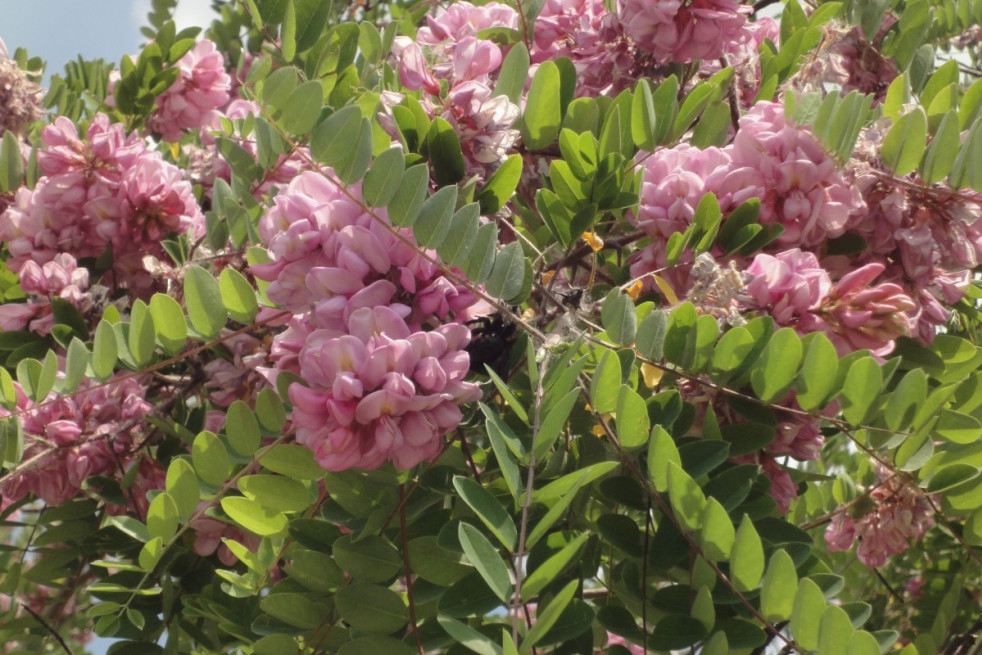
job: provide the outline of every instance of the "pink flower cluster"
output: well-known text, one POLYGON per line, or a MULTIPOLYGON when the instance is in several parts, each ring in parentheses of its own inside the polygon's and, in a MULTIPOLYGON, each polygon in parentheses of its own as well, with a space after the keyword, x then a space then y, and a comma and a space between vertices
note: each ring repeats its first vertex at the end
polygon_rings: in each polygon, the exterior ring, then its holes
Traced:
POLYGON ((504 96, 492 96, 494 84, 503 56, 501 49, 494 41, 478 38, 478 31, 493 27, 518 28, 518 14, 514 9, 496 2, 475 6, 467 2, 456 2, 435 17, 427 16, 427 25, 420 29, 415 42, 407 37, 396 37, 392 53, 399 66, 400 81, 405 88, 412 90, 422 89, 429 95, 422 100, 423 108, 432 116, 440 116, 452 124, 459 135, 469 173, 485 176, 503 159, 518 137, 518 131, 511 129, 519 114, 519 109, 504 96), (440 79, 448 84, 447 94, 441 95, 440 79), (427 61, 428 52, 433 63, 427 61))
POLYGON ((760 223, 776 223, 785 229, 777 241, 748 265, 738 257, 730 257, 751 276, 743 290, 743 310, 760 311, 773 316, 779 325, 793 327, 800 333, 826 331, 842 354, 867 347, 880 356, 891 352, 895 339, 915 330, 918 305, 903 287, 891 281, 873 282, 884 277, 886 266, 877 260, 846 265, 834 258, 821 262, 813 252, 849 229, 863 229, 866 207, 857 189, 846 182, 831 159, 808 132, 786 122, 781 105, 762 101, 740 119, 740 128, 729 146, 702 150, 685 145, 658 150, 645 160, 644 177, 636 223, 653 241, 636 255, 631 270, 638 277, 657 270, 680 292, 694 290, 699 282, 683 269, 661 271, 666 265, 665 246, 671 234, 684 231, 691 223, 698 203, 707 192, 715 193, 725 214, 750 198, 760 199, 760 223), (794 243, 806 249, 781 250, 794 243))
POLYGON ((877 484, 868 494, 874 507, 860 516, 853 516, 848 512, 838 512, 826 530, 824 537, 830 551, 846 551, 852 547, 856 539, 861 539, 856 551, 859 561, 873 569, 883 566, 890 557, 906 550, 911 540, 919 539, 934 524, 932 507, 922 492, 916 491, 881 466, 877 466, 877 484))
POLYGON ((547 0, 534 23, 534 37, 530 50, 531 61, 536 64, 562 57, 570 58, 577 70, 577 96, 588 96, 615 93, 628 86, 637 78, 635 56, 628 40, 624 38, 617 15, 608 11, 603 0, 547 0))
POLYGON ((962 298, 970 279, 970 274, 982 260, 982 196, 970 190, 956 192, 941 188, 909 189, 887 182, 872 168, 860 168, 857 185, 863 192, 870 211, 854 229, 868 244, 865 260, 883 263, 890 277, 903 286, 916 304, 916 334, 922 341, 930 342, 940 326, 948 320, 950 313, 943 305, 957 302, 962 298))
MULTIPOLYGON (((24 462, 31 462, 25 468, 0 482, 0 493, 4 506, 31 494, 52 505, 57 505, 77 496, 84 481, 94 475, 121 477, 142 418, 153 408, 144 398, 147 390, 133 378, 125 378, 102 385, 83 383, 83 391, 72 396, 49 395, 43 404, 34 404, 19 389, 17 408, 25 435, 24 462)), ((0 416, 9 416, 10 412, 0 408, 0 416)))
POLYGON ((47 335, 54 324, 51 306, 53 298, 57 297, 68 301, 84 315, 90 314, 96 299, 89 291, 89 274, 87 269, 78 267, 75 258, 66 253, 58 253, 53 260, 41 265, 29 260, 23 265, 18 274, 21 288, 28 296, 27 303, 6 303, 0 306, 0 329, 7 331, 28 329, 42 335, 47 335))
POLYGON ((741 44, 748 40, 747 17, 753 12, 752 7, 731 0, 618 0, 618 15, 624 31, 640 48, 652 54, 659 63, 687 63, 697 60, 719 59, 727 45, 741 44))
POLYGON ((6 263, 16 272, 30 260, 42 264, 54 260, 57 253, 67 253, 78 259, 100 257, 111 247, 116 285, 138 289, 148 287, 152 282, 143 268, 143 255, 163 255, 159 241, 170 233, 203 232, 204 218, 188 183, 178 168, 164 161, 160 154, 148 148, 136 133, 126 135, 122 124, 111 124, 107 116, 100 113, 90 122, 85 139, 80 137, 74 124, 63 116, 42 131, 43 148, 37 152, 41 176, 33 190, 23 187, 17 191, 14 202, 0 216, 0 239, 6 244, 11 256, 6 263))
POLYGON ((174 65, 180 70, 177 80, 156 98, 156 107, 147 124, 166 141, 179 141, 185 130, 200 128, 210 122, 213 112, 228 102, 232 78, 226 73, 224 58, 212 41, 203 38, 174 65))
POLYGON ((44 114, 42 103, 44 90, 19 68, 16 62, 9 58, 5 45, 0 40, 0 136, 8 130, 15 134, 22 135, 27 124, 40 119, 44 114))
POLYGON ((401 317, 388 307, 356 309, 349 317, 347 334, 337 337, 327 330, 313 331, 300 353, 301 376, 310 384, 310 388, 295 384, 289 389, 298 441, 311 448, 319 464, 330 471, 356 467, 373 469, 391 460, 397 468, 407 469, 440 453, 443 435, 457 426, 462 417, 458 404, 475 401, 482 395, 476 384, 463 382, 469 367, 469 357, 463 349, 470 341, 470 332, 463 324, 449 323, 427 332, 412 332, 401 317))
POLYGON ((780 325, 792 326, 801 334, 818 331, 826 332, 841 355, 867 348, 877 355, 885 355, 892 351, 895 338, 910 334, 913 325, 912 312, 917 306, 899 285, 889 282, 871 285, 886 268, 880 263, 870 263, 846 274, 835 284, 813 253, 794 249, 773 255, 759 254, 747 270, 754 276, 746 288, 759 309, 766 311, 780 325))
POLYGON ((267 290, 270 299, 296 314, 286 330, 274 338, 270 354, 277 367, 269 375, 285 370, 297 373, 312 386, 293 385, 290 391, 299 441, 310 447, 323 467, 335 470, 352 467, 374 468, 391 459, 400 467, 409 467, 438 453, 443 435, 460 422, 458 405, 481 396, 477 386, 462 381, 470 359, 464 350, 470 335, 465 325, 442 322, 459 318, 476 300, 465 288, 454 284, 412 246, 410 230, 397 231, 386 223, 384 210, 374 219, 354 199, 359 193, 357 186, 343 191, 319 173, 304 172, 274 199, 273 208, 260 220, 259 231, 275 261, 251 268, 256 276, 271 282, 267 290), (438 326, 426 332, 424 326, 438 326))

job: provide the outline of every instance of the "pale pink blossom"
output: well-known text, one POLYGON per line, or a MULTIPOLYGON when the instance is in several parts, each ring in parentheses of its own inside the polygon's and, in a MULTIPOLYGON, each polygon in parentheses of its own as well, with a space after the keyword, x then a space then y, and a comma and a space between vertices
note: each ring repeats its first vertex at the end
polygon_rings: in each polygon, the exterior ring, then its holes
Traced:
POLYGON ((176 81, 157 97, 155 110, 148 122, 149 127, 167 141, 180 141, 184 130, 200 128, 208 122, 210 113, 228 103, 231 79, 225 70, 224 58, 211 40, 203 39, 182 57, 176 64, 180 72, 176 81))

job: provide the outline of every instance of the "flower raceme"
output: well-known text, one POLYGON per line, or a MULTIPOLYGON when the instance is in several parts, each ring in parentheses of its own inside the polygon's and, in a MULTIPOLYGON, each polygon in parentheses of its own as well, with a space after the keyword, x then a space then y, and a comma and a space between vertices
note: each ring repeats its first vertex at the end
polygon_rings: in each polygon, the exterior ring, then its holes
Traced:
POLYGON ((442 438, 462 420, 459 405, 480 398, 480 388, 463 380, 469 370, 469 329, 460 322, 475 296, 442 275, 437 267, 413 248, 409 229, 399 232, 408 243, 396 237, 382 210, 372 217, 357 201, 358 187, 343 190, 331 182, 328 173, 304 172, 274 199, 273 207, 260 220, 259 233, 267 242, 273 263, 251 267, 256 276, 270 281, 269 298, 295 313, 288 329, 274 337, 270 354, 276 367, 268 372, 271 378, 283 370, 299 374, 309 386, 296 383, 289 387, 299 442, 309 447, 325 469, 376 468, 389 461, 404 469, 435 457, 442 448, 442 438))
POLYGON ((476 400, 482 395, 476 384, 462 381, 469 369, 469 357, 463 349, 470 340, 469 330, 461 324, 448 323, 428 332, 411 332, 404 320, 389 307, 355 309, 348 320, 348 334, 334 338, 324 330, 312 332, 299 356, 301 375, 311 386, 291 385, 290 392, 299 442, 311 448, 318 463, 330 471, 355 467, 373 469, 391 460, 397 468, 406 469, 434 457, 441 451, 443 435, 455 428, 462 418, 458 405, 476 400))

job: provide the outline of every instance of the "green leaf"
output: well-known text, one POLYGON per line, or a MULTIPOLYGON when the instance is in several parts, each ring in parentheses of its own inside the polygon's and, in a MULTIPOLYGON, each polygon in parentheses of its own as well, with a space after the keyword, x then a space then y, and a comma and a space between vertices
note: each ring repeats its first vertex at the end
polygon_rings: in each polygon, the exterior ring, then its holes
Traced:
POLYGON ((382 37, 377 27, 372 23, 368 21, 364 21, 359 23, 360 34, 358 44, 363 56, 367 62, 374 63, 378 61, 382 54, 382 37))
POLYGON ((267 507, 253 499, 239 496, 228 496, 221 499, 221 507, 226 514, 241 527, 260 536, 272 536, 282 533, 287 529, 288 523, 287 519, 281 512, 267 507))
POLYGON ((756 588, 764 572, 764 555, 762 541, 749 517, 745 514, 737 530, 730 558, 730 577, 737 590, 747 592, 756 588))
POLYGON ((934 434, 950 442, 958 444, 974 443, 982 432, 982 424, 973 416, 950 410, 944 408, 934 429, 934 434))
POLYGON ((400 146, 394 146, 384 151, 377 157, 365 176, 362 186, 362 195, 368 207, 382 207, 387 205, 393 198, 398 190, 405 171, 405 159, 400 146))
POLYGON ((451 586, 473 570, 461 562, 463 555, 440 546, 436 536, 425 536, 414 539, 408 543, 410 566, 412 571, 424 580, 440 586, 451 586))
POLYGON ((978 191, 982 191, 982 115, 973 124, 967 137, 960 148, 948 180, 953 189, 968 188, 978 191))
POLYGON ((227 410, 225 430, 229 444, 237 454, 251 457, 259 447, 261 443, 261 437, 259 425, 255 415, 244 401, 236 400, 231 404, 227 410))
POLYGON ((558 621, 562 613, 570 603, 579 585, 579 580, 573 580, 562 588, 545 607, 539 605, 536 611, 536 620, 532 627, 519 646, 519 651, 524 655, 531 653, 533 648, 558 621))
POLYGON ((622 378, 621 364, 620 359, 614 351, 606 350, 591 380, 590 393, 590 403, 595 411, 602 414, 615 411, 617 405, 622 378))
POLYGON ((341 587, 348 583, 345 574, 328 553, 304 549, 292 548, 290 555, 291 562, 284 567, 285 572, 292 578, 299 581, 304 587, 313 591, 324 593, 334 593, 341 587))
POLYGON ((23 428, 18 416, 8 416, 0 418, 0 445, 4 445, 2 454, 4 467, 10 469, 20 463, 23 454, 24 442, 23 428))
POLYGON ((611 340, 618 345, 629 345, 633 343, 637 329, 637 316, 634 304, 630 297, 618 288, 614 288, 606 296, 601 309, 601 318, 603 326, 611 340))
POLYGON ((392 199, 388 204, 388 216, 392 225, 399 227, 411 226, 417 219, 426 199, 429 176, 428 168, 424 165, 417 165, 409 168, 405 171, 398 188, 392 199))
POLYGON ((636 391, 627 385, 622 385, 618 397, 615 426, 617 438, 623 448, 634 448, 642 446, 647 442, 651 426, 646 403, 636 391))
POLYGON ((311 135, 310 146, 312 156, 333 168, 338 177, 344 184, 351 185, 359 181, 364 176, 370 165, 372 156, 372 127, 370 121, 363 117, 359 106, 349 105, 334 113, 315 127, 311 135))
POLYGON ((922 369, 916 368, 908 372, 901 380, 888 399, 884 412, 884 418, 889 429, 893 431, 908 430, 921 405, 928 396, 928 386, 927 377, 922 369))
POLYGON ((820 333, 816 333, 803 341, 803 345, 807 343, 807 347, 799 376, 796 385, 796 400, 803 410, 810 411, 820 408, 824 404, 825 400, 835 392, 835 385, 838 378, 838 357, 835 348, 826 336, 820 333))
POLYGON ((830 605, 825 608, 820 620, 818 634, 818 651, 824 655, 846 655, 849 642, 852 635, 855 631, 847 613, 840 606, 830 605))
MULTIPOLYGON (((67 351, 65 368, 64 389, 67 392, 72 392, 76 390, 84 377, 90 358, 90 354, 84 343, 76 337, 73 337, 67 351)), ((5 375, 10 378, 5 369, 0 375, 1 376, 5 375)), ((6 388, 3 392, 4 399, 8 397, 6 388)))
POLYGON ((5 130, 0 148, 0 192, 12 193, 20 187, 24 178, 23 161, 18 138, 12 130, 5 130))
POLYGON ((634 144, 642 150, 653 152, 657 146, 656 115, 654 100, 648 81, 642 78, 636 84, 632 101, 631 124, 631 133, 634 144))
MULTIPOLYGON (((707 500, 702 490, 696 482, 676 463, 669 461, 667 465, 667 479, 670 502, 675 513, 684 528, 695 531, 702 527, 703 514, 707 504, 707 500)), ((761 571, 764 566, 761 562, 761 571)))
POLYGON ((276 109, 282 109, 286 107, 289 97, 298 84, 298 77, 296 69, 291 66, 287 66, 272 72, 263 82, 261 97, 264 103, 276 109))
POLYGON ((571 541, 559 551, 537 566, 524 581, 521 592, 523 597, 526 601, 535 597, 543 589, 567 569, 572 563, 578 559, 591 535, 584 532, 571 541))
POLYGON ((579 389, 574 389, 550 406, 549 410, 547 411, 533 442, 533 452, 536 458, 541 460, 546 455, 560 435, 567 422, 570 414, 579 397, 579 389))
POLYGON ((649 477, 657 492, 666 492, 669 482, 668 475, 670 461, 681 468, 681 460, 679 452, 673 439, 661 425, 656 424, 651 431, 647 453, 647 464, 649 477))
POLYGON ((156 537, 145 543, 138 555, 138 563, 141 568, 146 571, 152 571, 160 559, 163 554, 163 541, 161 537, 156 537))
POLYGON ((636 338, 636 346, 641 355, 654 362, 660 362, 664 356, 664 346, 668 325, 668 319, 665 311, 657 309, 647 314, 641 322, 638 328, 636 338))
POLYGON ((91 365, 93 371, 98 379, 103 380, 109 378, 113 373, 117 360, 118 355, 116 338, 112 325, 103 318, 97 326, 94 337, 91 365))
POLYGON ((793 385, 802 356, 802 342, 792 327, 785 327, 780 329, 772 335, 754 368, 751 377, 751 383, 754 391, 763 402, 769 403, 779 401, 793 385))
POLYGON ((514 104, 518 105, 525 88, 528 77, 528 73, 530 66, 530 58, 528 50, 524 43, 518 43, 512 46, 502 62, 494 89, 493 96, 504 95, 514 104))
POLYGON ((479 655, 502 655, 502 648, 488 637, 467 625, 447 616, 441 615, 436 618, 440 626, 453 638, 454 642, 463 646, 479 655))
POLYGON ((898 119, 887 134, 881 147, 881 157, 888 170, 899 176, 904 176, 916 169, 925 150, 927 131, 927 116, 923 108, 917 106, 914 110, 898 119))
POLYGON ((804 578, 800 581, 793 605, 790 621, 791 632, 796 642, 803 648, 810 651, 818 649, 819 641, 819 631, 820 621, 815 619, 822 616, 826 608, 825 597, 818 585, 808 578, 804 578))
POLYGON ((475 203, 470 203, 461 208, 453 215, 448 233, 442 243, 437 249, 437 254, 443 262, 456 266, 460 266, 465 263, 476 239, 480 223, 480 207, 475 203))
POLYGON ((509 427, 495 413, 482 403, 478 404, 488 420, 486 424, 488 437, 507 487, 516 501, 519 499, 522 489, 522 483, 517 462, 517 458, 524 455, 524 448, 509 427))
POLYGON ((221 486, 226 480, 231 470, 231 463, 227 452, 221 440, 214 433, 203 431, 196 436, 192 445, 192 461, 196 473, 203 482, 213 486, 221 486))
POLYGON ((959 117, 956 110, 951 109, 943 117, 925 154, 920 166, 920 174, 926 184, 936 184, 950 174, 959 151, 960 141, 959 117))
POLYGON ((585 471, 579 477, 562 495, 540 520, 530 532, 526 540, 526 545, 529 550, 538 542, 559 519, 572 502, 580 488, 588 481, 588 475, 585 471))
POLYGON ((269 431, 274 432, 280 431, 285 423, 286 417, 286 411, 282 402, 273 390, 267 387, 260 390, 257 395, 255 411, 257 417, 262 427, 269 431))
POLYGON ((192 265, 188 267, 185 279, 185 298, 189 320, 196 331, 206 338, 214 338, 225 325, 228 317, 222 298, 219 282, 213 276, 200 266, 192 265))
POLYGON ((725 508, 713 496, 706 499, 706 504, 702 519, 702 527, 700 538, 704 555, 712 561, 723 561, 729 559, 735 540, 736 532, 731 519, 725 508))
POLYGON ((515 241, 506 245, 495 257, 493 266, 485 284, 485 291, 492 297, 507 300, 516 295, 521 289, 524 283, 526 270, 524 253, 519 242, 515 241))
POLYGON ((437 185, 442 186, 455 184, 463 178, 466 172, 465 164, 459 138, 454 129, 446 120, 438 116, 433 119, 426 138, 426 151, 433 166, 433 175, 437 185))
POLYGON ((479 191, 477 197, 482 215, 495 215, 511 199, 520 180, 523 166, 521 155, 514 154, 507 157, 479 191))
POLYGON ((260 455, 260 462, 264 468, 279 474, 299 479, 317 480, 323 477, 327 472, 316 463, 312 452, 304 446, 292 444, 278 444, 260 455))
POLYGON ((798 581, 794 563, 786 551, 781 548, 773 552, 769 561, 762 585, 760 600, 761 612, 767 620, 775 623, 788 620, 792 614, 794 601, 798 586, 798 581))
POLYGON ((166 490, 174 501, 178 516, 186 522, 197 509, 200 498, 200 490, 197 477, 192 466, 186 459, 174 458, 168 467, 166 475, 166 490))
POLYGON ((517 543, 518 534, 514 522, 505 509, 483 486, 469 478, 457 476, 453 480, 453 485, 460 496, 475 513, 478 517, 509 551, 514 551, 517 543))
POLYGON ((291 592, 271 593, 259 601, 259 607, 263 612, 288 625, 303 630, 309 630, 318 626, 329 615, 328 608, 322 603, 316 602, 307 594, 291 592))
POLYGON ((184 314, 180 306, 174 298, 157 292, 151 298, 149 305, 150 313, 153 319, 157 342, 166 353, 171 356, 179 354, 184 348, 187 337, 187 327, 184 314))
POLYGON ((949 490, 966 482, 976 479, 981 474, 977 467, 967 463, 956 462, 937 470, 931 477, 927 485, 927 491, 930 493, 937 493, 949 490))
POLYGON ((378 536, 370 536, 355 542, 351 536, 344 536, 333 543, 333 553, 336 563, 345 571, 361 582, 388 582, 402 569, 402 560, 399 551, 386 540, 378 536))
POLYGON ((178 525, 178 510, 174 499, 169 493, 164 492, 157 495, 150 504, 147 513, 147 527, 151 538, 159 538, 163 541, 169 541, 176 532, 178 525))
POLYGON ((436 248, 441 245, 449 232, 457 200, 458 191, 456 186, 450 185, 441 188, 424 202, 418 219, 413 226, 413 232, 418 244, 425 248, 436 248))
POLYGON ((285 0, 284 18, 281 26, 280 35, 280 47, 283 58, 288 62, 292 60, 296 54, 296 34, 297 24, 296 9, 294 0, 285 0))
POLYGON ((300 85, 290 94, 278 124, 286 131, 295 135, 304 135, 311 131, 315 126, 320 116, 320 112, 323 101, 323 85, 318 81, 308 81, 300 85))
POLYGON ((155 332, 153 318, 147 305, 141 300, 137 299, 131 309, 131 320, 128 335, 128 346, 135 362, 139 366, 145 366, 152 358, 155 345, 155 332))
POLYGON ((314 502, 315 498, 310 490, 299 482, 289 477, 268 475, 251 475, 240 478, 238 482, 238 488, 247 498, 251 498, 265 507, 283 512, 301 512, 307 510, 314 502))
POLYGON ((219 277, 219 287, 223 304, 232 320, 245 325, 251 324, 258 312, 258 303, 255 290, 244 276, 237 270, 230 268, 224 268, 219 277))
POLYGON ((858 630, 852 633, 847 642, 846 655, 880 655, 881 651, 880 643, 874 635, 862 630, 858 630))
POLYGON ((537 69, 528 92, 523 116, 520 123, 520 128, 523 142, 528 149, 533 150, 543 149, 555 142, 559 134, 562 118, 558 101, 560 94, 560 72, 558 67, 553 61, 544 61, 537 69))
POLYGON ((883 381, 880 367, 872 357, 863 357, 853 362, 849 368, 843 386, 841 394, 841 401, 843 408, 843 414, 847 420, 856 425, 862 424, 872 412, 874 405, 878 400, 883 381))
POLYGON ((492 544, 488 540, 478 529, 466 523, 460 523, 458 527, 458 539, 468 559, 498 598, 505 603, 509 603, 512 593, 512 586, 507 567, 492 544))

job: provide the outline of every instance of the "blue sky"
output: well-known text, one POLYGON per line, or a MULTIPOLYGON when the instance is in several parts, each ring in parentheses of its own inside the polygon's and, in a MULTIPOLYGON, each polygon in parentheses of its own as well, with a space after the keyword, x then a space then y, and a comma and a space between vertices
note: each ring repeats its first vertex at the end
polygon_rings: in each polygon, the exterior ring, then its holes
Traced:
MULTIPOLYGON (((0 34, 11 53, 19 46, 26 47, 30 55, 43 57, 48 63, 48 72, 60 72, 65 62, 80 54, 87 59, 101 58, 118 63, 123 54, 135 54, 144 39, 138 29, 147 23, 146 16, 150 8, 150 0, 32 0, 0 0, 0 34)), ((175 18, 179 28, 195 25, 206 26, 215 16, 210 7, 210 0, 180 0, 175 18)))

